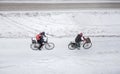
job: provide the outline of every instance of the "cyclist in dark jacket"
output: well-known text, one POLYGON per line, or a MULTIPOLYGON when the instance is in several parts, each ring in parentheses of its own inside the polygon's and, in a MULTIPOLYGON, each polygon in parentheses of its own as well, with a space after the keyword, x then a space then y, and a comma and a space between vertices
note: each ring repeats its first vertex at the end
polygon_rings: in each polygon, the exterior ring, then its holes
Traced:
POLYGON ((79 48, 80 46, 80 42, 83 41, 82 38, 85 39, 83 35, 83 33, 80 33, 76 36, 75 41, 78 46, 79 48))

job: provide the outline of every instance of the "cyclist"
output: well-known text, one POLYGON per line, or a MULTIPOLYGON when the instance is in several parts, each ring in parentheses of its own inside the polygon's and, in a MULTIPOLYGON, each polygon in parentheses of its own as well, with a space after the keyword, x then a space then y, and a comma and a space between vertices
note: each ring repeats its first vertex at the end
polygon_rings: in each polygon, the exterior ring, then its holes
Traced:
POLYGON ((75 41, 78 47, 80 47, 80 42, 86 39, 85 38, 83 35, 83 33, 80 33, 76 36, 75 41))
POLYGON ((40 51, 42 46, 43 46, 43 42, 45 42, 44 39, 45 36, 46 38, 45 32, 42 32, 36 35, 36 39, 37 41, 40 45, 38 48, 40 51))

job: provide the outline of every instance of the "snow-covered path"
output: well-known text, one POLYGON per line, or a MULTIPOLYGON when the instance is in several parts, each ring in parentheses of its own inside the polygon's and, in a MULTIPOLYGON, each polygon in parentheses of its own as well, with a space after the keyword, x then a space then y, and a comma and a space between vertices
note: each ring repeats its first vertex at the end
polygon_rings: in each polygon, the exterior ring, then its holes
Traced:
POLYGON ((42 31, 44 31, 49 35, 56 37, 70 37, 75 35, 80 32, 82 32, 87 36, 119 36, 120 38, 120 20, 119 22, 120 16, 120 11, 119 9, 113 10, 104 10, 100 9, 102 10, 87 10, 69 11, 59 11, 61 12, 53 11, 55 12, 49 11, 44 12, 36 11, 22 11, 24 12, 16 11, 7 12, 3 11, 3 13, 1 10, 0 15, 0 38, 6 38, 4 37, 11 38, 21 38, 32 37, 36 35, 38 33, 42 31))
POLYGON ((88 50, 86 50, 82 48, 79 50, 69 50, 67 47, 68 43, 73 40, 75 39, 73 38, 50 38, 50 41, 55 43, 56 47, 52 50, 48 50, 44 49, 40 51, 37 51, 31 50, 29 46, 31 42, 30 39, 9 39, 1 38, 0 41, 0 74, 41 74, 119 74, 120 72, 120 58, 119 60, 120 54, 120 49, 119 51, 120 45, 120 38, 112 37, 92 37, 91 40, 92 38, 93 47, 88 50))

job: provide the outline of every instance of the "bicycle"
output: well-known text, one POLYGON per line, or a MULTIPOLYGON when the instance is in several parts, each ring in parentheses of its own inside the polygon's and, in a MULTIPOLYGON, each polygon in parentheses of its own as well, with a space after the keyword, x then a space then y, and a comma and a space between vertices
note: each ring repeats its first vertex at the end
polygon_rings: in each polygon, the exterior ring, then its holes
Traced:
MULTIPOLYGON (((88 49, 92 47, 92 43, 89 37, 85 38, 82 42, 81 40, 80 45, 81 46, 85 49, 88 49)), ((68 45, 68 48, 71 50, 73 50, 80 47, 79 46, 78 44, 74 42, 70 42, 68 45)))
MULTIPOLYGON (((46 37, 46 41, 44 42, 42 47, 40 48, 43 48, 43 46, 48 50, 52 50, 55 46, 55 44, 51 42, 48 42, 48 37, 46 37)), ((38 47, 41 45, 35 40, 37 39, 31 38, 32 42, 32 44, 30 44, 30 48, 34 50, 38 50, 38 47)))

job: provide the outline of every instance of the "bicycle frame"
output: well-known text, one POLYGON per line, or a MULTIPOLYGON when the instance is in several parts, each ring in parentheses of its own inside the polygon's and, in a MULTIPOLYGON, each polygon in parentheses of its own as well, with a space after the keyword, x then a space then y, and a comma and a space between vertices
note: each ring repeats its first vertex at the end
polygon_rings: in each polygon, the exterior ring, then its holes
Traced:
MULTIPOLYGON (((55 45, 53 44, 55 43, 49 42, 48 44, 48 37, 45 38, 47 39, 43 42, 43 46, 41 47, 42 49, 44 45, 45 47, 45 48, 49 50, 53 49, 55 45)), ((32 42, 33 43, 29 46, 34 50, 37 50, 40 45, 36 40, 37 39, 31 38, 32 42)))
MULTIPOLYGON (((88 38, 84 39, 84 40, 80 42, 80 46, 81 46, 85 49, 89 49, 92 45, 90 38, 88 38)), ((77 49, 75 48, 79 48, 78 47, 77 43, 73 42, 71 42, 68 44, 68 48, 72 50, 77 49)))

